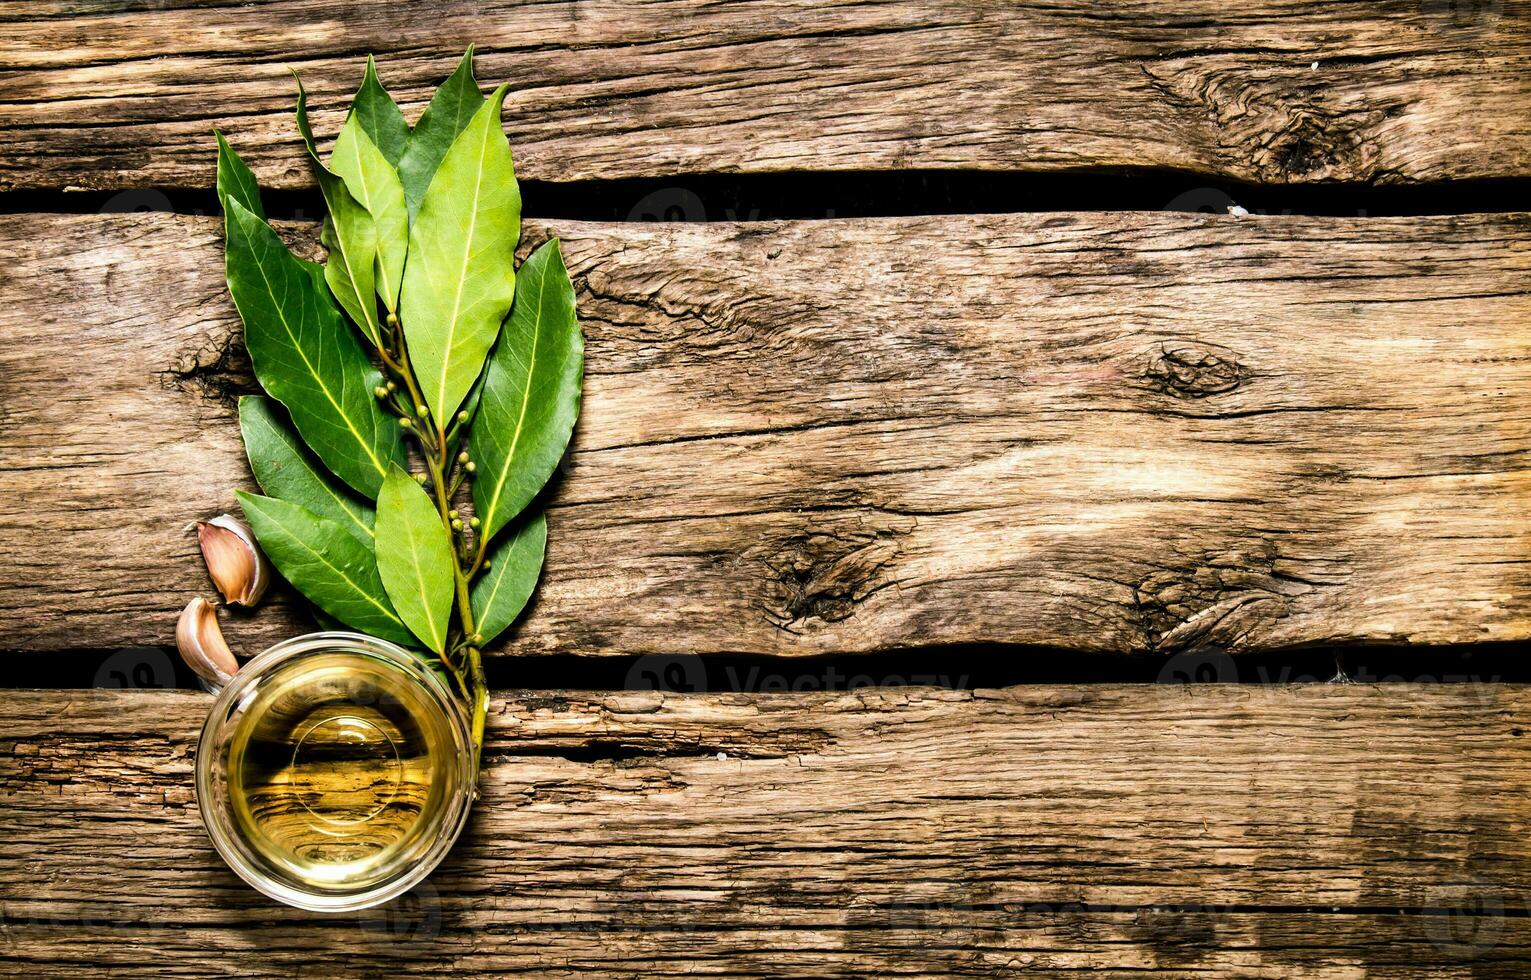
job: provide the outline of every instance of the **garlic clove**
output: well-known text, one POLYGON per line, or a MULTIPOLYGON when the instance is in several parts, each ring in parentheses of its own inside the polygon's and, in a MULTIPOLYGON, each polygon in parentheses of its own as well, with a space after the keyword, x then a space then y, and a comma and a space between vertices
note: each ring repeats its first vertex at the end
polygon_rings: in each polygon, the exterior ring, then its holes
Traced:
POLYGON ((249 527, 237 518, 225 514, 197 524, 199 542, 210 576, 227 603, 253 606, 261 599, 271 578, 269 566, 249 527))
POLYGON ((180 615, 176 631, 176 643, 182 658, 197 675, 209 683, 219 686, 227 685, 239 668, 237 661, 225 641, 218 621, 216 608, 199 596, 191 600, 180 615))

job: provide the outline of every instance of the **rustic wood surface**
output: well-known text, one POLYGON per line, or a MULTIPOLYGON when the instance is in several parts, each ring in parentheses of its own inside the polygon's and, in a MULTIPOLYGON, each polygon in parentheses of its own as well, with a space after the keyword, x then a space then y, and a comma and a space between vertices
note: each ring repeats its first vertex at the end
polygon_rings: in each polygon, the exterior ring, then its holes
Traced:
POLYGON ((257 4, 162 0, 142 2, 0 2, 0 188, 211 187, 213 126, 224 127, 266 182, 286 188, 312 183, 293 130, 291 67, 302 71, 318 109, 318 131, 333 134, 368 51, 379 55, 383 75, 413 118, 470 41, 479 45, 480 79, 511 82, 506 124, 523 176, 552 181, 697 173, 912 169, 1061 170, 1123 166, 1169 168, 1261 182, 1406 182, 1531 175, 1531 6, 1523 0, 1415 0, 1378 4, 1312 4, 1298 0, 1150 0, 1129 4, 1074 0, 1043 4, 997 4, 980 0, 619 3, 278 0, 257 4))
MULTIPOLYGON (((551 550, 540 596, 494 654, 637 654, 630 687, 680 655, 894 653, 939 674, 944 649, 973 644, 998 660, 1098 652, 1292 651, 1323 644, 1432 645, 1531 640, 1531 214, 1331 220, 1136 212, 695 225, 555 223, 528 228, 527 244, 562 236, 588 341, 584 417, 547 502, 551 550)), ((746 684, 704 692, 504 690, 491 706, 482 799, 464 838, 427 885, 382 909, 328 918, 275 905, 237 880, 207 843, 192 790, 197 733, 211 699, 192 691, 0 691, 0 975, 361 976, 409 973, 770 976, 1523 977, 1531 974, 1531 689, 1514 685, 1061 685, 982 690, 895 687, 789 694, 752 693, 826 662, 758 659, 746 684)), ((333 133, 368 51, 412 119, 470 41, 484 82, 510 81, 505 123, 524 179, 560 182, 636 178, 634 198, 695 175, 933 171, 1174 173, 1172 181, 1342 188, 1531 177, 1531 1, 1401 0, 1379 4, 925 0, 424 3, 323 0, 0 0, 0 189, 16 207, 54 207, 58 190, 124 191, 107 210, 165 205, 160 189, 212 188, 211 128, 223 127, 270 187, 312 187, 293 128, 291 67, 309 83, 320 133, 333 133)), ((186 600, 211 593, 190 526, 250 486, 232 406, 253 384, 223 279, 217 218, 162 214, 7 215, 0 252, 0 651, 42 658, 166 644, 186 600)), ((254 615, 225 615, 226 633, 246 653, 311 625, 289 591, 254 615)), ((98 683, 165 680, 165 652, 124 650, 104 661, 98 683)), ((317 249, 311 225, 283 226, 301 249, 317 249)))
POLYGON ((467 835, 426 888, 384 910, 324 918, 274 905, 235 879, 206 842, 190 791, 195 737, 210 700, 196 692, 11 691, 0 714, 0 959, 19 975, 62 974, 100 964, 157 974, 257 973, 346 975, 399 966, 528 973, 770 975, 1058 974, 1094 967, 1113 975, 1512 977, 1531 971, 1530 769, 1531 691, 1514 685, 1438 686, 1050 686, 967 692, 914 688, 786 695, 502 692, 491 717, 483 798, 467 835))
MULTIPOLYGON (((891 219, 734 225, 559 224, 588 340, 585 406, 573 453, 549 500, 550 554, 540 598, 506 644, 514 652, 791 654, 870 651, 953 643, 1023 643, 1074 650, 1171 652, 1208 644, 1244 651, 1329 642, 1448 643, 1531 639, 1531 417, 1531 220, 1525 215, 1355 220, 1128 213, 891 219)), ((186 600, 210 591, 189 523, 234 506, 233 488, 249 485, 231 399, 251 384, 222 280, 220 225, 216 218, 148 215, 14 216, 0 233, 0 482, 0 619, 6 648, 44 650, 167 643, 186 600)), ((252 651, 302 625, 280 599, 254 618, 226 622, 236 645, 252 651)))

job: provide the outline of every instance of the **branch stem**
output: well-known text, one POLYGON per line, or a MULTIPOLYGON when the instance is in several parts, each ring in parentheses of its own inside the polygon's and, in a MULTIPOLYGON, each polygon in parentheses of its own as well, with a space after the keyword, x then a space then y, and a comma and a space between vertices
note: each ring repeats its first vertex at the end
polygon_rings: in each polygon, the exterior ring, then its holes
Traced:
MULTIPOLYGON (((378 349, 384 365, 407 388, 408 398, 394 398, 395 405, 411 422, 410 428, 419 440, 427 468, 436 508, 449 539, 456 541, 457 536, 452 524, 453 499, 468 476, 448 449, 461 430, 461 420, 455 418, 447 426, 427 412, 421 415, 420 407, 427 405, 413 372, 400 327, 392 327, 392 347, 398 352, 397 357, 386 347, 378 349)), ((488 687, 477 642, 471 598, 471 583, 483 562, 482 546, 472 566, 464 568, 466 556, 454 545, 454 588, 462 635, 440 658, 453 678, 471 713, 475 773, 481 756, 488 701, 488 687), (454 656, 466 650, 467 678, 454 656)))

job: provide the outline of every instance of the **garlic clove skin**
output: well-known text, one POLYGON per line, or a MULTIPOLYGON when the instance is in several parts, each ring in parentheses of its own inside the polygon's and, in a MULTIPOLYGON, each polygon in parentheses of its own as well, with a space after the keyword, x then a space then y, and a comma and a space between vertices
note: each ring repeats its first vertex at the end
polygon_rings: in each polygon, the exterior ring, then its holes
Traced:
POLYGON ((197 523, 199 542, 210 576, 226 602, 252 607, 261 600, 271 578, 269 566, 248 525, 231 515, 225 514, 197 523))
POLYGON ((197 675, 210 684, 220 687, 229 683, 239 668, 237 661, 225 641, 218 621, 216 608, 199 596, 192 599, 181 613, 176 630, 176 643, 181 657, 197 675))

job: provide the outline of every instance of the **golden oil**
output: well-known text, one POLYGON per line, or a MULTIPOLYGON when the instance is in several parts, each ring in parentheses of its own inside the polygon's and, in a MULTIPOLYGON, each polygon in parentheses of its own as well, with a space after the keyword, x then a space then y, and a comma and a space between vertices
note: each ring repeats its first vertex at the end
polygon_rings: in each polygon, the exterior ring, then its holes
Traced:
POLYGON ((224 773, 231 830, 241 846, 270 875, 300 890, 318 893, 360 893, 399 874, 399 869, 420 862, 437 842, 452 794, 462 791, 453 777, 460 748, 448 716, 442 712, 425 686, 388 662, 350 652, 317 652, 286 662, 245 692, 227 737, 224 773))

